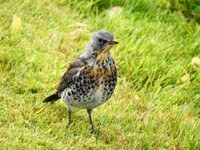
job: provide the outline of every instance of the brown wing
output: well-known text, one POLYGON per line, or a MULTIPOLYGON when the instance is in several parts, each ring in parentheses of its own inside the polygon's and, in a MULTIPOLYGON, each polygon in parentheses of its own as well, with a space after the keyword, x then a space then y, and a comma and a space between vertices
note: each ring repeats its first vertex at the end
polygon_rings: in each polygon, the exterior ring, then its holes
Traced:
POLYGON ((73 80, 76 76, 76 75, 81 68, 84 64, 84 59, 79 58, 77 59, 70 64, 69 67, 62 77, 59 85, 57 89, 58 94, 59 93, 62 92, 65 88, 70 86, 73 82, 73 80))

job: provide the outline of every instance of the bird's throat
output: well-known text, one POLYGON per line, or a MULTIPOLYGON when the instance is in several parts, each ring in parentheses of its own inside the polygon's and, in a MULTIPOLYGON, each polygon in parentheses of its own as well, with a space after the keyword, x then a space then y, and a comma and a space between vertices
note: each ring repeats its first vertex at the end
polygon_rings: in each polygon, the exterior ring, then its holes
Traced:
POLYGON ((108 60, 110 55, 109 52, 101 52, 101 53, 97 55, 96 60, 97 62, 101 63, 108 60))

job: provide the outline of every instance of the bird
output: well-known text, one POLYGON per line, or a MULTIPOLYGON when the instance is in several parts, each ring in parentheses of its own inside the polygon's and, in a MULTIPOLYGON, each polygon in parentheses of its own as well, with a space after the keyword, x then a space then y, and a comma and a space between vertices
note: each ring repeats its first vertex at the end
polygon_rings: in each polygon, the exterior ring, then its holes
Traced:
POLYGON ((115 40, 113 34, 105 30, 101 30, 94 33, 92 37, 87 44, 82 54, 70 64, 67 70, 61 78, 58 86, 55 93, 46 98, 45 98, 43 102, 55 102, 61 98, 67 106, 68 114, 68 122, 67 126, 69 126, 72 122, 71 112, 74 107, 82 109, 86 109, 88 114, 91 127, 91 133, 95 133, 94 125, 92 119, 92 110, 108 101, 114 91, 116 86, 117 80, 118 71, 113 58, 110 53, 110 49, 119 42, 115 40))

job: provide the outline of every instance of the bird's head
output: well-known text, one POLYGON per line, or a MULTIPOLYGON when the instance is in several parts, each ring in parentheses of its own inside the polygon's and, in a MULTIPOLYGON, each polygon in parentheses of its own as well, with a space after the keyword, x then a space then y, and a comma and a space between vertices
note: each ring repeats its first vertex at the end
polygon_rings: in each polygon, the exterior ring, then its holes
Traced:
POLYGON ((104 30, 100 30, 102 31, 99 31, 95 33, 94 34, 90 40, 86 47, 86 52, 91 55, 97 55, 103 53, 109 53, 109 51, 112 47, 113 45, 118 44, 118 42, 114 40, 114 36, 109 32, 104 30))

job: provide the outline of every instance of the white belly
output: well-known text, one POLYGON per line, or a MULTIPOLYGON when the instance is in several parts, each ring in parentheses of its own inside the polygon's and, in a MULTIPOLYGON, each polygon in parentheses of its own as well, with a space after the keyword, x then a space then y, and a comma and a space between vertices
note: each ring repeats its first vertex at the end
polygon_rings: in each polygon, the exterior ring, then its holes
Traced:
POLYGON ((104 90, 105 86, 101 84, 100 85, 95 91, 91 90, 88 92, 86 96, 77 100, 72 100, 72 98, 66 95, 68 94, 66 94, 69 90, 70 92, 70 89, 66 89, 62 92, 61 96, 63 100, 68 106, 72 107, 76 107, 86 109, 92 109, 100 105, 101 105, 107 101, 106 95, 105 97, 104 94, 104 90))

